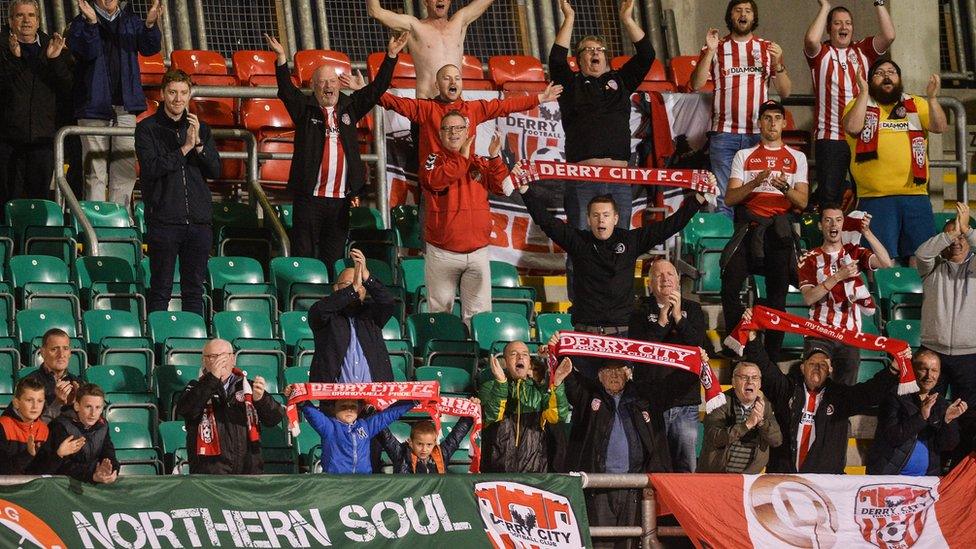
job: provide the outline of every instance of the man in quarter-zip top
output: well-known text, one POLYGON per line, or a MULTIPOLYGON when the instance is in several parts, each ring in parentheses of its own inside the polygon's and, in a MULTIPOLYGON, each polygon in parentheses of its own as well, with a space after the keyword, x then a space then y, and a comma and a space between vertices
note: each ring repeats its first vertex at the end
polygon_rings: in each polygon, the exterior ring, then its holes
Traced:
POLYGON ((220 159, 210 128, 187 110, 192 88, 189 76, 181 70, 171 70, 164 75, 162 82, 163 108, 137 125, 135 138, 147 229, 145 240, 148 245, 150 276, 148 312, 167 310, 171 296, 176 263, 179 259, 183 310, 203 315, 204 278, 212 242, 212 196, 205 180, 220 177, 220 159))

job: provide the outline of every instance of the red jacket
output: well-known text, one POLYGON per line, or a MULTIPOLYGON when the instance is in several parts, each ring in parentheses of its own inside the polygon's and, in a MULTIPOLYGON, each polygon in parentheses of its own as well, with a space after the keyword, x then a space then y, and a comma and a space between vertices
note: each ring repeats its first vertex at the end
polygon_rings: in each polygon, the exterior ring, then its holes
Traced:
POLYGON ((460 99, 449 103, 436 99, 416 99, 399 97, 386 93, 380 97, 379 104, 385 108, 395 111, 420 126, 420 132, 418 148, 418 158, 423 159, 440 149, 439 131, 442 117, 449 111, 457 110, 468 119, 470 132, 483 122, 501 116, 530 109, 538 105, 538 96, 534 94, 526 96, 518 96, 502 99, 465 101, 460 99))
POLYGON ((457 253, 469 253, 488 245, 491 227, 488 197, 489 190, 496 194, 502 194, 502 182, 510 174, 500 156, 492 159, 472 155, 469 160, 458 153, 442 150, 438 144, 437 152, 431 153, 421 167, 419 177, 426 205, 424 231, 425 240, 436 247, 457 253))

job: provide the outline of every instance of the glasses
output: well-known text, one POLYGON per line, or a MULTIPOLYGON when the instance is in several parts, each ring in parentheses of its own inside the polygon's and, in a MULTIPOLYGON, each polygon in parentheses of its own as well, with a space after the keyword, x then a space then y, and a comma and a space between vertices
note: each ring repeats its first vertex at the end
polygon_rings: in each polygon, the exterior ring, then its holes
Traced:
POLYGON ((456 134, 465 132, 467 129, 467 125, 457 125, 455 126, 451 126, 441 127, 441 131, 448 134, 456 134))
POLYGON ((579 53, 595 53, 600 52, 600 53, 608 51, 606 47, 595 47, 592 46, 588 47, 583 47, 579 49, 579 53))
POLYGON ((873 73, 872 77, 888 77, 897 76, 897 71, 893 69, 886 70, 878 70, 873 73))
POLYGON ((738 380, 757 382, 761 381, 761 375, 746 376, 744 375, 735 375, 734 378, 738 380))
POLYGON ((205 360, 215 360, 215 359, 225 355, 229 355, 233 354, 229 352, 226 352, 222 353, 203 354, 202 357, 205 360))

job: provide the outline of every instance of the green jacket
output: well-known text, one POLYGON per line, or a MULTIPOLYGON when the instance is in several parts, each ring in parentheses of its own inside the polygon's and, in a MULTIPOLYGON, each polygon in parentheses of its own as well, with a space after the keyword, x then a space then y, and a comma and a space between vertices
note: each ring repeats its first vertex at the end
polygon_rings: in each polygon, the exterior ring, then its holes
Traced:
POLYGON ((562 383, 550 392, 547 384, 530 379, 526 380, 499 382, 494 378, 482 383, 479 392, 479 397, 481 401, 483 422, 486 427, 497 421, 501 421, 506 415, 519 419, 524 414, 539 417, 540 427, 545 423, 553 424, 567 421, 569 416, 569 406, 562 383))

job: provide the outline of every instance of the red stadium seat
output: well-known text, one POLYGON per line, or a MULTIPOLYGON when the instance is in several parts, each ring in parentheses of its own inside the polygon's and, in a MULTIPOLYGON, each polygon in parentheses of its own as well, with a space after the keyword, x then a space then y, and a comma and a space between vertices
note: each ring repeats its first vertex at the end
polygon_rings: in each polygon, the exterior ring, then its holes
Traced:
MULTIPOLYGON (((644 78, 644 81, 657 82, 663 82, 668 80, 663 63, 659 59, 655 59, 652 64, 650 69, 644 78)), ((632 57, 628 55, 615 56, 611 61, 611 67, 615 70, 619 70, 632 57)))
MULTIPOLYGON (((243 180, 245 175, 244 160, 222 159, 221 164, 221 180, 243 180)), ((217 149, 222 152, 227 151, 236 151, 243 152, 245 149, 245 144, 238 140, 224 140, 218 139, 216 142, 217 149)))
POLYGON ((638 86, 638 91, 649 92, 667 92, 672 93, 677 91, 675 87, 671 82, 665 81, 645 81, 638 86))
POLYGON ((812 141, 811 132, 804 130, 797 129, 791 112, 787 110, 786 117, 786 126, 782 134, 782 139, 784 143, 802 152, 809 157, 812 153, 812 141))
POLYGON ((146 110, 139 114, 136 119, 138 122, 155 114, 158 109, 160 105, 159 101, 151 99, 147 99, 146 104, 147 107, 146 110))
POLYGON ((573 72, 579 72, 579 67, 577 63, 576 58, 572 56, 571 56, 567 58, 567 61, 570 67, 573 72))
MULTIPOLYGON (((671 82, 676 87, 678 91, 687 92, 695 91, 690 88, 691 75, 698 61, 698 56, 678 56, 670 60, 671 82)), ((714 91, 714 84, 710 78, 700 92, 710 92, 714 91)))
POLYGON ((295 74, 303 86, 309 86, 313 74, 316 69, 324 65, 336 70, 337 74, 343 73, 347 74, 351 74, 351 63, 349 57, 345 54, 341 52, 330 50, 303 50, 295 53, 294 60, 295 74))
POLYGON ((234 127, 237 125, 236 116, 236 100, 232 98, 202 97, 193 97, 190 101, 189 110, 201 120, 211 127, 224 127, 222 128, 234 127))
POLYGON ((233 53, 233 64, 234 74, 240 84, 246 86, 275 85, 276 57, 275 53, 263 50, 240 50, 233 53), (270 85, 267 79, 270 75, 270 85), (256 77, 264 77, 257 80, 256 77))
POLYGON ((141 55, 138 56, 141 79, 142 86, 156 86, 160 85, 163 76, 167 70, 161 52, 147 58, 141 55))
POLYGON ((272 137, 276 137, 294 130, 293 122, 282 101, 278 99, 245 99, 242 104, 241 111, 241 124, 248 130, 256 134, 259 140, 272 137))
MULTIPOLYGON (((394 69, 393 79, 391 84, 391 88, 398 88, 413 89, 416 85, 416 74, 414 64, 412 58, 409 54, 401 53, 398 57, 397 63, 394 69)), ((375 80, 386 53, 387 52, 374 52, 367 57, 367 71, 370 81, 375 80)))
POLYGON ((206 50, 174 50, 171 54, 171 63, 173 68, 179 69, 191 75, 228 75, 225 58, 218 52, 206 50))
POLYGON ((533 57, 520 55, 512 56, 493 56, 489 58, 489 72, 492 80, 496 86, 505 91, 540 91, 546 88, 546 78, 541 62, 533 57))
MULTIPOLYGON (((271 187, 280 187, 287 183, 291 162, 290 160, 266 160, 262 162, 259 173, 259 179, 264 183, 272 183, 271 187)), ((259 141, 258 146, 258 152, 285 152, 290 153, 294 151, 294 131, 283 134, 278 138, 259 141)))
POLYGON ((494 90, 495 86, 490 79, 485 78, 482 62, 476 57, 472 55, 464 55, 461 68, 463 83, 463 89, 470 90, 494 90))

